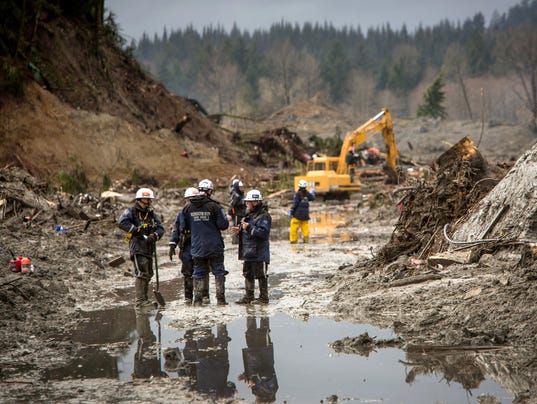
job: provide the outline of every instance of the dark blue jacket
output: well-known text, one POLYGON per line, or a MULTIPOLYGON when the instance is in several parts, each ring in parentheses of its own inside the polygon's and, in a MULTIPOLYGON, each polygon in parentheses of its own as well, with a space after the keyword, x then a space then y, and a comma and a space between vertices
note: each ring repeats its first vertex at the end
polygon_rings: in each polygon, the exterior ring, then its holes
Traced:
POLYGON ((147 236, 152 233, 156 234, 159 240, 164 234, 164 228, 160 220, 151 208, 147 209, 141 209, 138 204, 125 210, 118 220, 118 227, 133 236, 129 242, 129 248, 131 257, 134 255, 143 255, 148 257, 152 256, 155 247, 153 243, 148 243, 144 236, 147 236))
POLYGON ((214 201, 203 195, 199 197, 192 197, 189 204, 183 209, 184 219, 184 230, 190 230, 192 246, 191 253, 194 258, 202 258, 212 256, 224 255, 224 243, 221 231, 226 230, 229 226, 225 210, 214 201))
POLYGON ((314 195, 313 195, 304 188, 301 188, 295 193, 292 205, 291 204, 291 209, 293 213, 293 217, 299 220, 306 221, 310 219, 309 212, 309 202, 315 199, 314 195))
POLYGON ((244 200, 243 202, 244 197, 244 193, 239 187, 238 182, 232 186, 230 193, 230 206, 228 212, 231 216, 237 216, 240 218, 244 217, 246 210, 246 206, 244 200))
POLYGON ((240 233, 239 256, 239 260, 270 263, 270 256, 269 239, 272 219, 268 211, 268 206, 262 202, 252 211, 247 211, 243 221, 250 223, 247 230, 242 229, 240 233))
POLYGON ((174 244, 179 247, 180 251, 180 256, 179 256, 182 261, 187 261, 192 258, 191 253, 191 237, 190 230, 186 228, 185 221, 185 210, 188 205, 187 203, 183 209, 176 217, 172 231, 170 239, 169 244, 174 244))

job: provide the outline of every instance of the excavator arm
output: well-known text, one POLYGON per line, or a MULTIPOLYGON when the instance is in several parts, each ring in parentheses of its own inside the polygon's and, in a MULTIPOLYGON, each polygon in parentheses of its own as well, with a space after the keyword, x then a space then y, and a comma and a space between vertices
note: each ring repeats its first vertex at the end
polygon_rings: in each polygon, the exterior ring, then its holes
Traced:
POLYGON ((398 152, 393 131, 391 115, 387 108, 383 110, 353 131, 347 133, 342 146, 338 162, 337 174, 345 174, 347 169, 345 159, 348 149, 352 146, 356 147, 369 140, 379 132, 382 131, 385 145, 386 145, 386 163, 389 174, 392 179, 397 179, 396 168, 396 164, 398 157, 398 152))

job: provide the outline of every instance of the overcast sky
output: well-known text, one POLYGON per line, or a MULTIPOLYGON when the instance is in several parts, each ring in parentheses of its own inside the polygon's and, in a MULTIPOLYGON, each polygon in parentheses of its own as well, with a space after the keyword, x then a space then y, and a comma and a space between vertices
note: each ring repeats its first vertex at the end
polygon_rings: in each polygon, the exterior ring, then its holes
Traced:
POLYGON ((240 30, 247 30, 251 33, 256 29, 267 29, 274 23, 284 21, 301 25, 306 22, 319 23, 329 22, 338 28, 345 26, 360 27, 364 33, 371 27, 379 27, 388 22, 393 30, 399 30, 404 23, 411 34, 420 23, 424 26, 432 26, 445 19, 455 23, 472 17, 478 12, 482 12, 488 25, 494 10, 505 14, 511 6, 520 4, 521 0, 105 0, 105 7, 114 13, 121 29, 121 34, 128 39, 139 40, 145 31, 151 38, 155 33, 162 35, 164 26, 169 32, 193 25, 200 33, 202 28, 210 25, 224 27, 228 32, 235 22, 240 30))

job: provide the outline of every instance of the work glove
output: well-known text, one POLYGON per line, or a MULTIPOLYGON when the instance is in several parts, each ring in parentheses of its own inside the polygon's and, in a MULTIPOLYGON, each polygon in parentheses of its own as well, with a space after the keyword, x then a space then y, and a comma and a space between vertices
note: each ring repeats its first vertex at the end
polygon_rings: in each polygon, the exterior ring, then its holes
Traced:
POLYGON ((136 234, 141 235, 143 235, 147 230, 149 226, 147 225, 149 224, 144 223, 136 228, 136 234))
POLYGON ((169 245, 169 256, 171 262, 172 260, 172 259, 175 254, 176 244, 172 242, 170 242, 169 245))
POLYGON ((309 191, 312 196, 315 197, 315 192, 316 194, 315 188, 313 188, 309 191))
POLYGON ((293 217, 294 210, 293 212, 292 208, 290 211, 289 209, 288 217, 291 218, 293 217))
POLYGON ((156 233, 152 233, 148 235, 146 241, 150 244, 155 244, 158 239, 158 235, 156 233))

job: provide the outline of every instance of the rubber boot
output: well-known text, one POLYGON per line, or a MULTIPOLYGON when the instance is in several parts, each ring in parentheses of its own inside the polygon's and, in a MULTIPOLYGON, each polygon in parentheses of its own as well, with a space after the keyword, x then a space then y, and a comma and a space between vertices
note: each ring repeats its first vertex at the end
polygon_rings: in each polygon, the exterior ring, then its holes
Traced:
POLYGON ((209 278, 209 274, 207 274, 203 280, 204 289, 203 290, 203 304, 210 304, 209 289, 210 280, 209 278))
POLYGON ((148 293, 149 291, 149 284, 150 280, 145 278, 140 278, 143 280, 144 290, 144 297, 147 305, 156 308, 158 307, 158 303, 156 301, 149 299, 148 293))
POLYGON ((254 294, 255 280, 252 280, 245 278, 245 294, 242 298, 235 302, 238 304, 250 304, 254 299, 254 294))
POLYGON ((227 305, 227 303, 225 299, 225 276, 215 276, 216 291, 217 305, 227 305))
POLYGON ((193 305, 196 306, 202 306, 203 297, 204 283, 203 279, 193 279, 194 295, 193 305))
POLYGON ((260 278, 262 279, 258 279, 259 284, 260 294, 259 298, 256 300, 261 304, 267 304, 269 303, 268 290, 268 278, 260 278))
POLYGON ((143 278, 136 277, 135 280, 135 308, 138 309, 145 310, 149 309, 153 309, 157 307, 155 303, 148 300, 147 296, 148 286, 149 281, 143 278))
POLYGON ((189 304, 188 305, 192 304, 193 294, 193 286, 194 282, 192 277, 184 277, 184 298, 185 304, 189 304))

